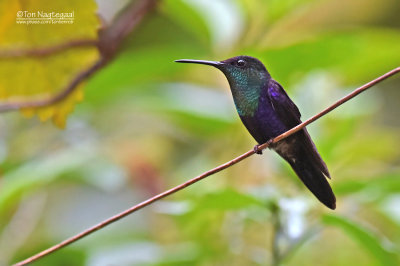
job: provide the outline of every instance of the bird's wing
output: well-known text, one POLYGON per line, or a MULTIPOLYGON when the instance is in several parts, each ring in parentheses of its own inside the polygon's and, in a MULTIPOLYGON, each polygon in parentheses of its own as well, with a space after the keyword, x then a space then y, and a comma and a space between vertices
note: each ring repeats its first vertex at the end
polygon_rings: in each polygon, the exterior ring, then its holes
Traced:
POLYGON ((287 94, 280 84, 274 80, 271 79, 268 85, 268 95, 272 105, 277 114, 287 127, 291 128, 301 123, 300 117, 301 117, 300 111, 287 94))
MULTIPOLYGON (((281 120, 289 129, 294 127, 301 123, 300 119, 301 115, 299 110, 292 100, 289 97, 285 91, 279 83, 271 79, 269 83, 268 90, 268 95, 272 105, 281 120)), ((330 175, 326 165, 319 154, 316 147, 311 138, 306 128, 305 128, 297 133, 295 133, 301 141, 301 145, 307 150, 313 158, 313 160, 320 170, 328 177, 330 177, 330 175)))

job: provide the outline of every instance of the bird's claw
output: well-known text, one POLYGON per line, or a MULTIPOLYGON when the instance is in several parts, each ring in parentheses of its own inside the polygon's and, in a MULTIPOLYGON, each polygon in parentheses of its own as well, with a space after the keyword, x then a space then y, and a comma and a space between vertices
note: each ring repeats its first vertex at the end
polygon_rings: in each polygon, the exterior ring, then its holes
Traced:
MULTIPOLYGON (((254 153, 262 155, 260 154, 263 154, 262 149, 260 149, 260 146, 265 144, 257 144, 259 145, 255 145, 253 149, 254 149, 254 153)), ((266 147, 270 148, 273 143, 274 139, 271 139, 266 142, 267 146, 266 147)))
POLYGON ((254 148, 254 153, 262 155, 263 153, 261 149, 259 149, 260 145, 255 145, 254 148))

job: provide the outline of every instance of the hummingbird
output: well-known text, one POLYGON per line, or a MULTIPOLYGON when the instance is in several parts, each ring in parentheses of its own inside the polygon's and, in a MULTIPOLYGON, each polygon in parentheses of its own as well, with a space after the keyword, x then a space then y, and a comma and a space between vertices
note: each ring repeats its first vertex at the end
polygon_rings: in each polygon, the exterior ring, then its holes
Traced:
MULTIPOLYGON (((273 79, 262 62, 256 58, 249 56, 238 56, 221 61, 213 61, 186 59, 175 60, 174 62, 202 64, 212 66, 220 70, 227 78, 237 111, 242 122, 249 132, 258 143, 253 149, 258 153, 262 153, 257 147, 301 123, 300 119, 301 115, 298 108, 278 82, 273 79)), ((315 196, 319 201, 331 209, 336 209, 336 201, 335 196, 327 180, 330 176, 327 166, 321 157, 306 128, 303 129, 276 143, 272 143, 269 147, 279 154, 283 159, 287 161, 297 175, 304 184, 315 196)))

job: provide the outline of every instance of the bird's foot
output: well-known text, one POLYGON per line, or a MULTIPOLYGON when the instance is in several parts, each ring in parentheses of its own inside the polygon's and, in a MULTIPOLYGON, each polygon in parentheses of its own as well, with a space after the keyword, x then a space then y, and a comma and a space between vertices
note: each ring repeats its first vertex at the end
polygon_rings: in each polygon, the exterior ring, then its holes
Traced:
POLYGON ((254 153, 261 155, 263 154, 262 149, 258 148, 261 146, 259 145, 255 145, 253 149, 254 149, 254 153))
MULTIPOLYGON (((262 149, 259 147, 265 144, 257 144, 259 145, 255 145, 253 149, 254 149, 254 153, 262 155, 260 154, 263 154, 262 149)), ((274 138, 273 140, 273 138, 271 139, 266 142, 267 146, 266 147, 270 148, 273 143, 274 138)))

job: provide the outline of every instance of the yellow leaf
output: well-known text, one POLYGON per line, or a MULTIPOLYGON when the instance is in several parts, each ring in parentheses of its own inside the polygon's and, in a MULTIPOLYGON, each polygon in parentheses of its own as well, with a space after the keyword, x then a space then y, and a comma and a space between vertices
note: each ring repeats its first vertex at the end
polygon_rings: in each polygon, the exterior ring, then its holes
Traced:
MULTIPOLYGON (((99 21, 96 15, 96 5, 94 0, 86 1, 78 0, 60 1, 44 0, 30 1, 0 0, 0 47, 0 51, 18 50, 44 48, 75 40, 90 39, 97 39, 97 32, 99 25, 99 21), (42 12, 74 13, 74 20, 72 24, 38 24, 28 25, 16 23, 17 15, 19 11, 35 14, 42 12)), ((36 57, 29 56, 17 58, 0 58, 0 101, 5 102, 19 102, 46 99, 60 93, 78 74, 86 69, 99 59, 99 54, 96 47, 76 47, 46 56, 36 57)), ((52 120, 58 127, 65 127, 66 119, 76 103, 83 99, 83 91, 81 86, 60 102, 49 106, 37 108, 26 108, 20 111, 25 117, 30 117, 36 114, 41 121, 52 120)))
POLYGON ((17 12, 21 9, 19 2, 20 1, 0 1, 0 20, 2 27, 0 27, 0 43, 4 34, 11 25, 15 23, 16 16, 17 12))
POLYGON ((38 110, 38 114, 39 118, 42 122, 46 121, 54 115, 54 107, 52 106, 48 106, 50 107, 44 107, 38 110))

